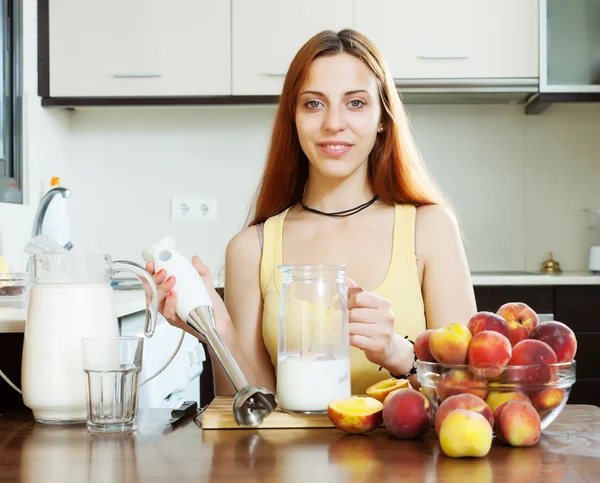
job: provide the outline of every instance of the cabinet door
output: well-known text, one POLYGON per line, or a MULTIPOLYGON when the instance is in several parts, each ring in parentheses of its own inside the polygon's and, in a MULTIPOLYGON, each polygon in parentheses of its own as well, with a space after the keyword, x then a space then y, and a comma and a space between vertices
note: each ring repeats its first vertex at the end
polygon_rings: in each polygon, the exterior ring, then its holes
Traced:
POLYGON ((353 26, 353 0, 305 0, 301 2, 288 0, 232 0, 232 59, 233 95, 280 95, 285 74, 294 56, 301 46, 312 36, 320 31, 329 29, 337 31, 353 26))
POLYGON ((395 79, 519 78, 538 78, 538 0, 506 0, 498 1, 462 0, 355 0, 355 20, 356 28, 371 38, 380 49, 388 63, 395 79))
POLYGON ((62 0, 49 2, 50 96, 55 97, 102 97, 230 95, 230 2, 221 0, 95 0, 62 0))

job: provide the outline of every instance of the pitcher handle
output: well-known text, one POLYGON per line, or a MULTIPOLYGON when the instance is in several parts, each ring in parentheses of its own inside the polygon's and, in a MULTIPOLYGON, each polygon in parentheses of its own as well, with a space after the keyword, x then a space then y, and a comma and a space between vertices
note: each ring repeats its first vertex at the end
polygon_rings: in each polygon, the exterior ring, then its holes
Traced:
POLYGON ((146 298, 146 316, 144 329, 144 333, 147 338, 151 338, 154 334, 157 321, 157 292, 156 285, 150 274, 139 264, 129 261, 120 260, 113 262, 112 267, 113 272, 115 273, 127 271, 132 272, 143 281, 146 294, 151 296, 149 300, 147 295, 146 298), (150 294, 147 293, 149 289, 150 294))

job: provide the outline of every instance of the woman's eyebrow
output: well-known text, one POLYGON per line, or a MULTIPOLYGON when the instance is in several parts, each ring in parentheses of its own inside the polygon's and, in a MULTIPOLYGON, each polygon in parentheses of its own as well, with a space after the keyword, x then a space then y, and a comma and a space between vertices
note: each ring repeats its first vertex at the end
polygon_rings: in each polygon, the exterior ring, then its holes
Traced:
MULTIPOLYGON (((353 95, 359 93, 371 94, 366 90, 364 89, 356 89, 358 90, 353 90, 345 92, 344 96, 353 95)), ((303 92, 302 91, 301 95, 307 95, 305 94, 315 95, 319 96, 326 97, 326 96, 323 92, 311 90, 308 90, 303 92)))

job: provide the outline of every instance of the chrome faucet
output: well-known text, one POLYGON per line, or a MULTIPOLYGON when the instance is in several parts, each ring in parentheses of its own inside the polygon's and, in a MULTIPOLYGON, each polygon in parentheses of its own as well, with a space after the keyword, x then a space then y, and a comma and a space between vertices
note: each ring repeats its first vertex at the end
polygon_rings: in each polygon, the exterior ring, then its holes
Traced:
MULTIPOLYGON (((54 196, 60 194, 64 198, 71 198, 71 191, 63 187, 56 187, 49 190, 42 198, 38 207, 34 220, 32 234, 32 239, 41 234, 43 221, 49 205, 54 196)), ((73 244, 69 241, 64 246, 65 250, 70 250, 73 248, 73 244)))

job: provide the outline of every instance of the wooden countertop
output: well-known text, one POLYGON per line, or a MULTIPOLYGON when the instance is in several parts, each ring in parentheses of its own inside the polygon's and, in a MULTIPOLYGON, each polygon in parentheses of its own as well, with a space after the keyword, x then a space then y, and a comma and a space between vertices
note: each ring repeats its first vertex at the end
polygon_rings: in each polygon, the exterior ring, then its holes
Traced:
POLYGON ((479 459, 451 459, 441 454, 437 440, 432 431, 421 441, 404 441, 392 439, 384 429, 363 435, 347 435, 336 429, 202 430, 197 422, 190 418, 173 427, 164 425, 170 410, 141 411, 138 432, 113 435, 89 434, 83 426, 53 427, 35 423, 27 412, 6 413, 0 417, 0 481, 38 483, 93 482, 122 483, 147 482, 283 482, 287 483, 348 482, 396 482, 400 481, 431 482, 557 482, 600 481, 600 407, 569 404, 559 417, 543 434, 538 445, 528 448, 512 448, 495 443, 487 457, 479 459))

